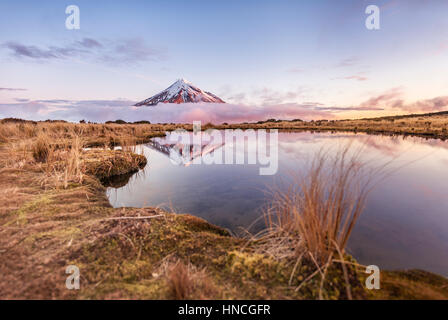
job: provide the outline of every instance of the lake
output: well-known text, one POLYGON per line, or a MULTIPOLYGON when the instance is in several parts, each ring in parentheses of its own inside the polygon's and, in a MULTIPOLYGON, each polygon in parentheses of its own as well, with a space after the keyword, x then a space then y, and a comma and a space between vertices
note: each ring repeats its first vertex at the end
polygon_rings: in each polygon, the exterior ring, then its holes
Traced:
MULTIPOLYGON (((350 143, 353 150, 362 149, 362 158, 375 168, 387 163, 390 172, 369 195, 366 209, 362 214, 352 234, 347 249, 360 263, 368 265, 373 264, 383 269, 405 269, 418 268, 448 276, 448 143, 439 140, 397 136, 385 136, 345 133, 315 133, 305 132, 293 133, 279 132, 278 137, 278 172, 274 175, 259 175, 260 164, 227 165, 223 164, 197 164, 177 165, 168 157, 171 149, 166 138, 157 138, 151 143, 137 147, 149 159, 146 168, 130 178, 126 185, 118 188, 107 188, 107 195, 113 207, 134 207, 157 206, 171 209, 179 213, 189 213, 203 218, 212 223, 226 228, 237 234, 250 227, 250 231, 255 232, 262 227, 262 208, 270 198, 269 188, 275 185, 282 187, 287 185, 293 175, 303 173, 315 153, 322 149, 333 151, 350 143)), ((212 153, 220 148, 224 151, 231 145, 217 145, 207 151, 212 153)), ((245 156, 255 151, 250 145, 243 150, 245 156)))

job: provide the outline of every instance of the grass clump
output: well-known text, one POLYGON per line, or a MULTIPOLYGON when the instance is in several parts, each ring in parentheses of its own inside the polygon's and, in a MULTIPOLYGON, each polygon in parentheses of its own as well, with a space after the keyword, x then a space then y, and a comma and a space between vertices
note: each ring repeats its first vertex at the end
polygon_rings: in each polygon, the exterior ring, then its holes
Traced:
POLYGON ((40 162, 47 162, 52 152, 52 149, 49 143, 47 138, 42 135, 37 138, 37 139, 32 146, 32 154, 35 161, 40 162))
POLYGON ((179 260, 170 263, 166 269, 165 274, 167 280, 168 290, 168 297, 175 300, 198 299, 203 299, 212 298, 216 293, 216 289, 207 275, 204 269, 199 269, 190 263, 186 264, 179 260))
POLYGON ((293 284, 303 264, 313 267, 314 271, 308 274, 297 288, 297 290, 319 275, 321 279, 318 297, 323 298, 324 282, 333 263, 339 263, 345 279, 347 298, 352 298, 350 286, 351 282, 346 261, 347 257, 345 250, 349 237, 359 217, 364 209, 368 194, 372 187, 372 178, 366 171, 364 164, 360 159, 361 150, 352 153, 348 145, 339 151, 331 158, 328 153, 321 151, 317 153, 305 175, 298 178, 285 190, 279 188, 273 191, 273 200, 267 208, 265 214, 267 229, 257 236, 257 240, 260 244, 260 251, 282 260, 294 261, 294 266, 288 283, 293 284))
POLYGON ((359 154, 349 156, 349 148, 345 148, 330 159, 327 153, 322 153, 317 154, 307 175, 297 180, 284 192, 279 190, 274 193, 274 199, 266 214, 270 234, 282 238, 286 236, 298 256, 305 253, 309 255, 319 263, 323 263, 339 251, 343 252, 356 222, 364 208, 371 184, 369 179, 365 179, 364 172, 364 166, 359 159, 359 154))

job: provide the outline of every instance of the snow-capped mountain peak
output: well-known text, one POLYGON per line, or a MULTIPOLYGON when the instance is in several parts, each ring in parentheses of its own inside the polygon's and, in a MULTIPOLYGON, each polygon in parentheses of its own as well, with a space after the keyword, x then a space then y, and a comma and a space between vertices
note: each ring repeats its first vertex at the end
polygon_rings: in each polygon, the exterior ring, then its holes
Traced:
POLYGON ((136 104, 135 106, 153 105, 157 105, 159 103, 195 103, 199 102, 218 103, 225 103, 224 101, 215 95, 209 92, 204 91, 199 88, 195 86, 190 82, 182 78, 174 83, 166 89, 159 93, 151 97, 136 104))

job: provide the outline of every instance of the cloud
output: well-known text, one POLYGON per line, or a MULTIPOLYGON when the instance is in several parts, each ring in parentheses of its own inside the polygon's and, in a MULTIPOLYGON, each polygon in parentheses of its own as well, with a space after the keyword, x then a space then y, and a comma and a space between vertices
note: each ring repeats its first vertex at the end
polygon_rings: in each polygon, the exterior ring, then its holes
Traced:
POLYGON ((294 67, 294 68, 289 69, 288 72, 295 73, 303 73, 305 70, 301 68, 294 67))
POLYGON ((41 49, 35 46, 29 46, 25 45, 15 42, 5 42, 2 46, 12 51, 12 55, 19 58, 24 57, 35 59, 52 59, 58 57, 49 49, 41 49))
POLYGON ((55 99, 52 99, 48 100, 36 100, 36 102, 40 103, 57 104, 65 103, 69 103, 72 101, 68 100, 55 99))
POLYGON ((1 88, 0 86, 0 91, 25 91, 28 89, 18 88, 1 88))
MULTIPOLYGON (((183 105, 184 109, 178 109, 180 122, 190 122, 197 119, 205 121, 209 121, 215 123, 228 122, 232 123, 241 122, 249 122, 270 119, 270 118, 281 119, 294 119, 298 118, 305 119, 312 119, 335 118, 332 114, 328 112, 319 110, 315 110, 313 106, 294 103, 281 104, 257 106, 224 104, 214 105, 210 104, 201 106, 195 105, 183 105)), ((169 107, 177 110, 176 104, 169 107)))
POLYGON ((94 39, 89 38, 85 38, 81 41, 77 41, 78 44, 83 47, 88 48, 96 48, 94 47, 100 48, 104 46, 101 43, 94 39))
POLYGON ((347 111, 380 111, 385 109, 383 108, 378 107, 360 106, 354 106, 352 107, 316 107, 316 109, 320 110, 340 112, 347 111))
POLYGON ((409 112, 436 112, 446 110, 448 106, 448 96, 441 96, 429 99, 424 99, 409 103, 406 103, 402 97, 403 93, 401 88, 393 88, 379 95, 373 97, 360 104, 358 107, 371 108, 396 109, 409 112))
POLYGON ((342 60, 335 66, 338 67, 348 67, 353 66, 359 63, 359 58, 355 57, 350 57, 342 60))
POLYGON ((397 88, 393 88, 379 95, 372 97, 360 104, 360 107, 375 107, 384 106, 382 107, 388 106, 402 96, 402 88, 398 87, 397 88))
POLYGON ((162 50, 147 46, 142 39, 125 39, 117 41, 113 41, 107 40, 101 41, 90 38, 83 38, 83 39, 64 46, 54 46, 40 47, 32 45, 28 45, 13 41, 3 43, 0 47, 9 50, 11 56, 22 60, 46 62, 53 60, 73 59, 75 57, 86 59, 90 59, 96 62, 102 62, 113 65, 135 63, 152 60, 162 60, 166 59, 166 53, 162 50))
POLYGON ((191 104, 162 104, 152 107, 133 107, 134 101, 122 99, 115 100, 87 100, 79 101, 49 100, 31 101, 23 103, 5 104, 0 104, 0 118, 15 117, 33 120, 59 119, 77 122, 82 119, 95 122, 104 122, 110 120, 122 119, 128 121, 148 120, 154 123, 189 122, 197 120, 216 123, 229 122, 229 123, 264 120, 271 118, 284 119, 294 119, 298 118, 305 119, 331 119, 335 116, 327 111, 315 109, 316 105, 303 105, 294 103, 273 105, 256 106, 229 104, 209 104, 205 103, 191 104))
POLYGON ((223 94, 220 95, 225 98, 225 102, 226 101, 232 102, 236 104, 247 104, 251 105, 255 104, 260 105, 269 105, 291 103, 296 103, 297 100, 304 97, 304 94, 309 92, 309 89, 304 86, 298 86, 300 87, 286 91, 281 90, 277 90, 267 87, 252 90, 250 94, 239 92, 232 93, 230 88, 223 90, 223 94))
POLYGON ((257 94, 261 100, 261 104, 279 104, 293 101, 299 98, 303 93, 303 92, 300 88, 295 91, 291 91, 283 92, 275 90, 268 88, 264 88, 257 92, 257 94))
POLYGON ((141 120, 148 120, 154 123, 190 123, 199 119, 204 123, 209 122, 216 123, 229 122, 227 123, 251 122, 273 118, 290 120, 299 118, 305 120, 336 119, 338 113, 349 111, 369 111, 390 110, 394 108, 411 111, 423 111, 427 112, 438 111, 448 106, 448 97, 438 97, 406 104, 401 98, 401 88, 394 88, 380 95, 373 97, 358 105, 345 107, 333 106, 327 106, 319 102, 285 103, 253 105, 245 104, 212 104, 208 103, 162 104, 151 107, 132 107, 137 102, 127 99, 103 100, 72 100, 58 99, 29 101, 25 99, 16 99, 17 103, 9 103, 0 104, 0 118, 13 117, 34 120, 58 119, 76 122, 82 119, 94 122, 102 122, 120 119, 131 122, 141 120))
POLYGON ((355 74, 342 77, 341 77, 332 78, 332 80, 351 80, 364 81, 368 80, 368 78, 365 74, 367 73, 365 72, 359 72, 355 74))
POLYGON ((154 61, 159 60, 165 60, 167 57, 164 51, 156 48, 146 46, 144 42, 140 39, 127 39, 115 44, 113 51, 105 54, 102 58, 103 61, 114 63, 126 63, 138 61, 146 61, 150 60, 154 61))
POLYGON ((232 101, 234 101, 238 103, 239 102, 245 101, 247 99, 247 95, 244 93, 237 93, 230 96, 229 96, 227 100, 232 101))
POLYGON ((424 112, 435 112, 445 110, 448 106, 448 96, 442 96, 436 97, 431 99, 421 100, 408 104, 404 103, 403 100, 398 100, 394 102, 391 106, 393 108, 399 109, 411 112, 415 112, 419 111, 424 112))
POLYGON ((368 80, 368 78, 364 76, 357 74, 359 75, 355 75, 343 77, 343 79, 347 80, 351 80, 364 81, 368 80))
POLYGON ((43 120, 39 116, 47 110, 49 109, 47 105, 33 101, 28 102, 24 103, 0 104, 0 118, 14 117, 32 120, 35 118, 39 120, 43 120))

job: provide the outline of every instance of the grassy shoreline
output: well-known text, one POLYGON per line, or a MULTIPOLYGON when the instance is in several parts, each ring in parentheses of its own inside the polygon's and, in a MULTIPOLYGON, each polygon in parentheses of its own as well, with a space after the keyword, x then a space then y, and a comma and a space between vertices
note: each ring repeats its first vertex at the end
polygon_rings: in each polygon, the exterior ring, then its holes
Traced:
POLYGON ((232 129, 242 128, 240 129, 272 129, 297 131, 347 132, 388 135, 392 135, 415 136, 425 138, 432 138, 444 140, 448 139, 448 112, 434 113, 384 117, 376 118, 337 120, 326 120, 308 121, 294 120, 290 121, 276 120, 260 121, 256 123, 229 124, 214 126, 221 129, 229 128, 232 129))
MULTIPOLYGON (((299 119, 293 120, 277 120, 273 119, 251 123, 224 124, 214 124, 208 123, 202 126, 203 131, 208 128, 225 129, 276 129, 282 131, 348 132, 387 135, 395 135, 412 136, 444 140, 448 139, 448 112, 439 112, 435 113, 417 114, 358 119, 330 120, 303 121, 299 119)), ((139 143, 143 143, 148 142, 150 138, 157 136, 163 136, 166 131, 172 131, 179 128, 190 131, 194 130, 192 124, 150 124, 143 121, 139 123, 127 123, 123 121, 111 122, 107 124, 91 124, 87 123, 79 124, 75 124, 58 121, 39 122, 17 119, 1 119, 0 124, 17 123, 38 125, 38 123, 42 124, 49 123, 48 124, 85 127, 94 126, 111 128, 115 131, 123 131, 123 127, 134 128, 135 137, 134 142, 139 143)), ((93 147, 104 146, 105 144, 114 145, 119 145, 125 142, 116 135, 111 135, 106 138, 103 131, 103 136, 99 135, 94 138, 90 139, 86 142, 86 147, 93 147)), ((0 132, 0 142, 5 139, 0 132)))
MULTIPOLYGON (((39 299, 115 299, 315 299, 321 297, 327 299, 346 299, 347 284, 344 279, 348 279, 352 296, 356 299, 448 299, 448 279, 423 271, 388 271, 383 274, 381 291, 364 290, 364 269, 348 263, 357 263, 346 255, 348 277, 344 277, 343 265, 333 265, 322 282, 320 275, 300 286, 316 270, 312 261, 304 260, 299 267, 291 260, 280 260, 259 252, 256 241, 232 237, 224 230, 194 216, 172 214, 156 208, 112 208, 106 196, 104 182, 110 177, 135 172, 152 161, 134 153, 131 146, 180 127, 191 131, 191 125, 128 125, 110 124, 106 125, 51 123, 2 123, 0 127, 0 179, 2 187, 0 195, 3 205, 0 210, 0 299, 39 299), (67 290, 65 267, 76 264, 81 270, 81 290, 67 290), (124 150, 110 150, 115 145, 121 145, 124 150), (82 148, 96 146, 90 151, 82 148)), ((282 130, 303 130, 298 126, 285 127, 284 122, 269 122, 250 126, 276 127, 282 130)), ((216 128, 246 128, 246 124, 220 126, 216 128)), ((323 130, 324 125, 313 126, 314 130, 323 130)), ((443 126, 427 133, 442 132, 443 126)))

